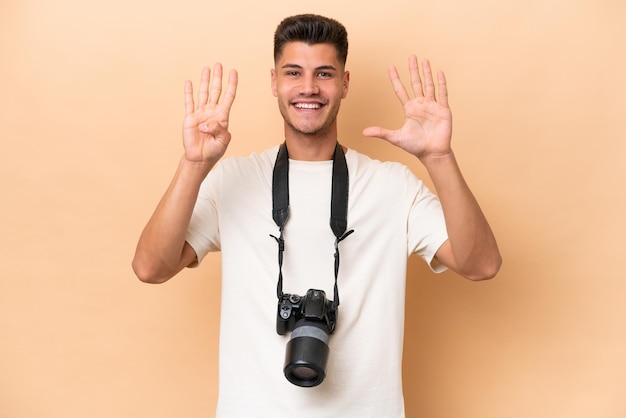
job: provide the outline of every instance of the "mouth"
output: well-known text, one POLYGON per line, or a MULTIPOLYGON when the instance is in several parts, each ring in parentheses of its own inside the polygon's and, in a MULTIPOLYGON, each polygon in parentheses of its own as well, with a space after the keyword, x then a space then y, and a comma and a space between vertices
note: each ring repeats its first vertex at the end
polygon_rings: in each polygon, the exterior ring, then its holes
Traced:
POLYGON ((322 103, 316 102, 295 102, 297 103, 293 103, 293 105, 296 109, 300 110, 309 111, 313 111, 321 109, 324 105, 322 103))

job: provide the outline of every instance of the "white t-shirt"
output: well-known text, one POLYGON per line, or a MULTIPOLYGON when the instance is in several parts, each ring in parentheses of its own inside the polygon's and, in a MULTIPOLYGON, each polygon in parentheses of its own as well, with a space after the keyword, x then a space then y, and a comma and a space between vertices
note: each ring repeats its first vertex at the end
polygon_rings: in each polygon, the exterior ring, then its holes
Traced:
MULTIPOLYGON (((272 174, 278 146, 258 154, 224 160, 210 172, 202 186, 186 238, 201 260, 210 251, 222 251, 222 298, 220 340, 218 418, 314 417, 394 418, 404 417, 401 370, 404 325, 406 265, 408 255, 418 254, 430 265, 437 250, 448 239, 439 200, 404 165, 373 160, 353 150, 346 152, 349 176, 348 228, 355 232, 339 244, 341 262, 338 281, 340 300, 336 330, 329 338, 330 351, 325 380, 314 388, 302 388, 289 383, 283 373, 285 350, 291 333, 281 336, 275 330, 277 311, 278 246, 272 235, 279 236, 278 228, 272 218, 272 174)), ((289 173, 290 195, 290 216, 284 230, 283 292, 303 295, 311 288, 324 290, 329 300, 333 298, 334 274, 334 236, 329 226, 332 168, 332 161, 308 162, 291 160, 289 173)))

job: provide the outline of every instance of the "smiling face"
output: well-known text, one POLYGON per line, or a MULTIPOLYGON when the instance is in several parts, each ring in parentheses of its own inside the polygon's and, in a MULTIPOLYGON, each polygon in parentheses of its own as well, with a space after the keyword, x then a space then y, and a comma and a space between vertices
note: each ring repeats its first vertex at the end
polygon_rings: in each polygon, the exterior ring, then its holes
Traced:
POLYGON ((303 42, 290 42, 285 45, 272 71, 272 88, 274 96, 278 99, 279 109, 284 120, 286 140, 294 137, 323 138, 336 141, 337 131, 336 119, 339 109, 341 100, 346 97, 348 91, 349 73, 344 70, 344 65, 338 61, 335 47, 330 44, 314 44, 310 45, 303 42))

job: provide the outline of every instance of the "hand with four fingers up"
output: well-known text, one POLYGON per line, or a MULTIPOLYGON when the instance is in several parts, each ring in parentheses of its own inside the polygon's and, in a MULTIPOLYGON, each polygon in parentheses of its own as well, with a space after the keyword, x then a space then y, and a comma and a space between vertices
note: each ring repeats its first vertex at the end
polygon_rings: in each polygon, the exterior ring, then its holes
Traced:
POLYGON ((185 117, 183 125, 183 143, 185 151, 185 158, 190 162, 206 162, 213 164, 223 156, 231 139, 231 135, 228 129, 230 110, 236 94, 238 76, 235 70, 230 71, 227 87, 222 98, 222 65, 218 63, 213 68, 212 81, 210 68, 206 67, 202 70, 197 106, 194 102, 192 83, 188 79, 185 83, 185 117))

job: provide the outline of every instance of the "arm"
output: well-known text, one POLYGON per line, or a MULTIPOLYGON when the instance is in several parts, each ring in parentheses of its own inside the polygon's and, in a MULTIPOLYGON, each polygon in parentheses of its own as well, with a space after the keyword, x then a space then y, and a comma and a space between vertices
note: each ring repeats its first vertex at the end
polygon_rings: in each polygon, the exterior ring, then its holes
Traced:
POLYGON ((448 105, 446 80, 442 71, 437 74, 438 96, 435 96, 435 86, 429 62, 425 60, 421 63, 424 81, 422 85, 417 58, 412 55, 409 60, 410 75, 414 97, 410 98, 399 77, 396 67, 390 67, 389 74, 394 90, 404 109, 405 117, 405 124, 399 130, 391 130, 378 127, 371 127, 364 130, 365 136, 382 138, 416 156, 425 166, 432 180, 442 205, 449 239, 441 246, 436 255, 438 261, 466 278, 474 280, 488 279, 495 276, 501 266, 501 257, 492 231, 477 202, 465 181, 451 149, 452 115, 448 105))
POLYGON ((229 112, 235 97, 237 82, 237 72, 231 71, 224 96, 220 102, 222 79, 222 68, 220 64, 215 64, 212 82, 210 78, 210 72, 208 68, 203 69, 198 97, 198 106, 194 104, 192 82, 185 81, 185 107, 186 113, 183 125, 183 143, 185 151, 172 181, 140 237, 132 264, 133 269, 140 280, 151 283, 160 283, 165 282, 194 261, 196 254, 189 244, 184 241, 201 184, 206 176, 219 159, 223 156, 230 141, 231 136, 228 130, 229 112))

